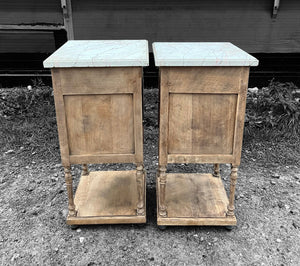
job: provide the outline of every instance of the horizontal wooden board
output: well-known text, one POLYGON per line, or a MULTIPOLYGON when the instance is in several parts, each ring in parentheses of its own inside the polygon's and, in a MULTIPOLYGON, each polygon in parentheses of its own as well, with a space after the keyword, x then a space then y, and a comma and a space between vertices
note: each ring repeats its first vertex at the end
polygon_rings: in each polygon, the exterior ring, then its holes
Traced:
POLYGON ((91 163, 92 164, 113 163, 135 163, 136 161, 136 155, 132 154, 88 154, 84 155, 72 155, 68 156, 68 161, 69 159, 70 164, 87 164, 91 163))
POLYGON ((62 92, 64 94, 104 94, 125 93, 134 92, 137 86, 137 81, 141 78, 141 74, 140 67, 118 67, 108 68, 105 67, 101 68, 60 68, 56 70, 59 75, 61 80, 62 92))
POLYGON ((158 217, 157 220, 157 224, 160 226, 165 226, 163 225, 170 226, 220 226, 235 226, 237 223, 236 217, 215 218, 168 218, 158 217))
POLYGON ((70 225, 79 225, 94 224, 92 225, 101 224, 129 224, 146 223, 146 215, 142 215, 144 216, 117 216, 87 217, 76 217, 68 216, 67 219, 67 224, 70 225))
POLYGON ((192 155, 186 154, 169 154, 167 157, 167 162, 170 163, 231 163, 235 162, 235 159, 233 155, 229 155, 211 154, 192 155))
POLYGON ((164 82, 167 84, 162 84, 162 86, 167 87, 170 93, 239 93, 240 87, 241 73, 244 67, 161 67, 161 75, 165 75, 164 82), (230 79, 227 77, 231 77, 230 79))
POLYGON ((228 41, 251 53, 275 53, 300 52, 300 22, 299 18, 300 4, 298 0, 291 0, 282 2, 279 9, 277 19, 272 19, 273 1, 267 0, 243 0, 237 1, 233 0, 195 1, 190 0, 184 1, 179 0, 165 1, 139 1, 135 0, 125 1, 116 0, 112 1, 103 1, 90 0, 86 1, 72 1, 75 39, 148 39, 150 44, 155 41, 228 41))

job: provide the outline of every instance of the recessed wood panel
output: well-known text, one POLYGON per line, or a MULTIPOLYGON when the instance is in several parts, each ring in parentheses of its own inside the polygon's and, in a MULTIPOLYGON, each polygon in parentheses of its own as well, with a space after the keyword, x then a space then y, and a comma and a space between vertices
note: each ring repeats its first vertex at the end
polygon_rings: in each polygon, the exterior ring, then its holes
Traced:
POLYGON ((169 96, 169 123, 168 154, 192 154, 196 155, 211 154, 232 154, 233 150, 235 123, 237 100, 237 94, 177 94, 171 93, 169 96))
POLYGON ((64 101, 66 113, 66 119, 69 145, 70 155, 85 155, 110 154, 134 154, 134 147, 133 94, 108 95, 70 95, 64 96, 64 101))

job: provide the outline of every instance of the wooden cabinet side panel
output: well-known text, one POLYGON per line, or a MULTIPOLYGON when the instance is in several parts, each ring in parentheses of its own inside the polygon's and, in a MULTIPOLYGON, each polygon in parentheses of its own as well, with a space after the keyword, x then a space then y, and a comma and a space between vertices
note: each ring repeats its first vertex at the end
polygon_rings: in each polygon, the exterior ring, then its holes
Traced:
POLYGON ((55 106, 56 112, 57 124, 59 139, 60 149, 62 164, 65 167, 70 165, 69 152, 68 136, 67 131, 66 120, 65 109, 62 91, 60 70, 58 69, 53 69, 51 70, 52 74, 53 88, 54 92, 55 106))
POLYGON ((133 98, 133 111, 134 135, 135 157, 135 163, 138 164, 143 164, 143 110, 142 90, 142 86, 143 68, 142 70, 141 66, 140 68, 134 68, 133 71, 133 80, 137 82, 133 82, 133 87, 134 91, 133 98))
POLYGON ((234 160, 233 164, 238 165, 240 164, 242 147, 243 138, 244 126, 246 103, 248 85, 249 73, 249 67, 243 67, 241 72, 240 79, 240 91, 238 97, 237 107, 236 120, 235 132, 234 137, 235 135, 234 144, 234 148, 233 152, 234 160))
POLYGON ((169 97, 168 84, 169 80, 168 77, 169 71, 170 73, 169 68, 160 67, 160 98, 159 119, 159 165, 166 165, 168 161, 168 138, 169 132, 168 128, 169 112, 169 97))

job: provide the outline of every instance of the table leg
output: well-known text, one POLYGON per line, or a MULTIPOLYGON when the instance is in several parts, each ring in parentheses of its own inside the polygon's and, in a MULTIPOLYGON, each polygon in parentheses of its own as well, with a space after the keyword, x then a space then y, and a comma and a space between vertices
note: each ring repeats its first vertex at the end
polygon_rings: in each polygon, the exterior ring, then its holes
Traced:
POLYGON ((76 213, 74 201, 73 192, 72 177, 70 169, 70 166, 66 166, 65 168, 64 166, 65 178, 66 184, 68 196, 68 202, 69 216, 76 216, 76 213))
POLYGON ((83 164, 82 167, 82 175, 84 176, 89 175, 89 172, 87 164, 83 164))
POLYGON ((218 164, 214 164, 214 169, 213 176, 216 177, 220 178, 220 165, 218 164))
POLYGON ((138 164, 136 170, 137 170, 136 174, 136 178, 138 195, 137 214, 138 215, 145 215, 145 206, 144 202, 145 196, 145 177, 144 168, 142 164, 138 164))
POLYGON ((235 207, 234 206, 235 188, 237 181, 237 177, 238 166, 236 165, 231 165, 230 185, 229 205, 228 206, 227 216, 234 216, 234 211, 235 207))
POLYGON ((159 215, 163 217, 167 217, 167 210, 165 202, 165 197, 166 179, 167 175, 166 174, 166 170, 167 170, 165 165, 163 165, 159 166, 159 168, 158 173, 160 190, 159 201, 159 215))

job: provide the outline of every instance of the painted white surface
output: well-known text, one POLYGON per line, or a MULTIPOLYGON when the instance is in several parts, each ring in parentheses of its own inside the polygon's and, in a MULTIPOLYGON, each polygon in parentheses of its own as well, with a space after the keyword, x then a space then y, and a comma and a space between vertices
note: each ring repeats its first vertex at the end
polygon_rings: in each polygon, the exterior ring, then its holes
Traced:
POLYGON ((148 41, 144 40, 86 40, 88 41, 80 40, 73 40, 67 42, 43 62, 45 68, 49 68, 88 67, 107 67, 130 66, 148 66, 149 62, 148 41))
POLYGON ((156 66, 258 66, 258 60, 236 46, 228 42, 153 42, 153 49, 156 66))

